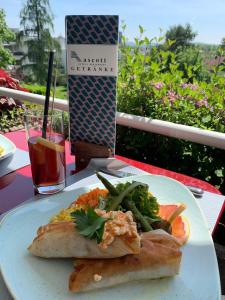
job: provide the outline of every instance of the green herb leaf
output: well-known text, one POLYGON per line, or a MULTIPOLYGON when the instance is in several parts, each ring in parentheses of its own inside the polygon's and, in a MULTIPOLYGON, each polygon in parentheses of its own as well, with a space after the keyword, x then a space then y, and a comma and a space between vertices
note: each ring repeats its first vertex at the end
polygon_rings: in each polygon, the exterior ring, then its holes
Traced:
POLYGON ((86 212, 84 209, 77 210, 71 213, 72 218, 74 218, 74 221, 78 230, 80 234, 90 239, 95 239, 99 244, 102 240, 102 236, 103 236, 105 222, 109 220, 100 216, 95 212, 93 208, 89 207, 86 212))

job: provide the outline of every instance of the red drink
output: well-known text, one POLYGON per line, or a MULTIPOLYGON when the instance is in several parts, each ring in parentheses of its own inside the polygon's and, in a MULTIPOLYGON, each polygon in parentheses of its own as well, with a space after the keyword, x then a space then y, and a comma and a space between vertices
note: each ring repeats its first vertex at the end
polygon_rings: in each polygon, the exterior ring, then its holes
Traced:
POLYGON ((51 193, 54 192, 54 187, 65 183, 65 141, 63 136, 59 135, 54 135, 48 140, 42 138, 37 136, 31 137, 28 139, 29 151, 32 172, 33 182, 36 188, 49 186, 52 187, 51 193))

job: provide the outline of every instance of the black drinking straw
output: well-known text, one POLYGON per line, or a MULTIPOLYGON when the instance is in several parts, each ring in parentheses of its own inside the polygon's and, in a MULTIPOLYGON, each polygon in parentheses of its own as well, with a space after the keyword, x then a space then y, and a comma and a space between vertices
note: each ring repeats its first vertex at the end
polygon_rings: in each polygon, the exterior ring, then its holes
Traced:
POLYGON ((50 93, 51 85, 52 75, 53 65, 54 55, 54 51, 50 51, 48 67, 48 74, 46 88, 46 94, 44 108, 43 126, 42 127, 42 138, 46 138, 46 134, 48 118, 49 103, 50 93))

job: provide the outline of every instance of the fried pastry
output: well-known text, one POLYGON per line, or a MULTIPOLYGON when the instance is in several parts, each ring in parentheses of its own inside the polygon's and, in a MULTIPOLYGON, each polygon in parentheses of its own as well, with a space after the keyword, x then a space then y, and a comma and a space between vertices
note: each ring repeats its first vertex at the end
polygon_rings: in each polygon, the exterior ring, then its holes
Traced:
POLYGON ((180 250, 180 245, 176 239, 162 230, 155 230, 153 231, 142 234, 141 241, 141 250, 139 254, 127 255, 123 257, 111 259, 90 260, 86 259, 80 259, 75 261, 75 271, 70 275, 69 282, 69 291, 76 292, 86 291, 113 286, 135 280, 154 279, 177 275, 179 271, 181 258, 182 254, 180 250))
POLYGON ((119 211, 112 211, 108 213, 98 210, 98 213, 109 218, 105 225, 102 242, 99 244, 94 240, 88 239, 79 233, 74 222, 68 221, 48 224, 39 228, 37 232, 37 236, 29 247, 28 249, 32 254, 40 257, 51 258, 55 257, 62 258, 68 257, 83 258, 111 258, 123 256, 129 254, 140 253, 140 236, 137 231, 136 223, 133 220, 132 213, 128 212, 124 213, 119 211))

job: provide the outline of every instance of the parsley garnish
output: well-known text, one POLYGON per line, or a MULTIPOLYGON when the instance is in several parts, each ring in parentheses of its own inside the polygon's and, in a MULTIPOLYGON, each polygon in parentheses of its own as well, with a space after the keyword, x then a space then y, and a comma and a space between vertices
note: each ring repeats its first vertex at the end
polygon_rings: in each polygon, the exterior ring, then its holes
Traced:
POLYGON ((104 226, 108 219, 102 217, 97 214, 96 213, 93 208, 89 207, 86 212, 84 209, 77 210, 71 213, 72 218, 74 218, 74 221, 78 230, 80 234, 90 239, 95 239, 99 244, 102 240, 104 230, 104 226))

